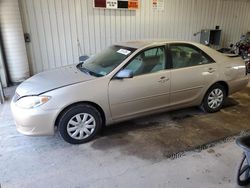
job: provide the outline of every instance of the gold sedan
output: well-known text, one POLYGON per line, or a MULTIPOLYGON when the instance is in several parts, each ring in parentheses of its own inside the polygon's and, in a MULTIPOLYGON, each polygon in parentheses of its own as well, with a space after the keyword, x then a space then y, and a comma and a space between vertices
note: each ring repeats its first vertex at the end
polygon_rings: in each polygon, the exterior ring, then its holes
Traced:
POLYGON ((200 106, 205 112, 215 112, 221 109, 224 99, 229 95, 245 87, 248 82, 245 63, 240 57, 229 57, 201 44, 189 42, 163 41, 137 41, 116 44, 89 58, 83 63, 59 68, 38 74, 23 82, 17 89, 11 105, 18 132, 28 135, 52 135, 57 128, 65 141, 74 144, 84 143, 94 138, 100 129, 104 126, 137 117, 159 112, 194 106, 200 106))

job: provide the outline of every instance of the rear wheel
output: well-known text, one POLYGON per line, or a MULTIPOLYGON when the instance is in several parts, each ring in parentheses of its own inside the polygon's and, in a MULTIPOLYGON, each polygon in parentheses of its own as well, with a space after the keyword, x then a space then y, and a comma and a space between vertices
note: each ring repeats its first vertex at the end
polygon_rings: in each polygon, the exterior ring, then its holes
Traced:
POLYGON ((201 105, 201 107, 203 111, 211 113, 219 111, 222 108, 224 100, 225 100, 226 94, 225 88, 221 85, 219 84, 215 84, 208 90, 205 96, 201 105))
POLYGON ((100 114, 98 110, 92 106, 87 104, 78 104, 80 105, 73 106, 66 110, 61 117, 59 121, 59 125, 58 129, 60 134, 65 141, 72 144, 79 144, 87 142, 93 139, 99 131, 101 128, 102 123, 102 119, 100 114))

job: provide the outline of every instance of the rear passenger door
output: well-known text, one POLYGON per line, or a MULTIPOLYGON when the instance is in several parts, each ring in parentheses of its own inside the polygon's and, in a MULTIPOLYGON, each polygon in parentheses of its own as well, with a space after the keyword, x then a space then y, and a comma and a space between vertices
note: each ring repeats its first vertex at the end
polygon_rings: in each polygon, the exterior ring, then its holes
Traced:
POLYGON ((197 47, 190 44, 177 43, 175 44, 169 44, 169 48, 172 58, 172 67, 170 72, 171 78, 171 84, 170 105, 194 105, 199 102, 203 92, 204 86, 206 83, 206 76, 208 72, 208 68, 214 61, 210 57, 197 47))

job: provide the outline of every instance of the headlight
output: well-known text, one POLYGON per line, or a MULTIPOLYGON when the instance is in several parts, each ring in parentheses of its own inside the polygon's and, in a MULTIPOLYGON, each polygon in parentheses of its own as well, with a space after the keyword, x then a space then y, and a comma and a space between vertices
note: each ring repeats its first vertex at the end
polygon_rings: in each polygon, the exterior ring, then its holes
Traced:
POLYGON ((22 108, 24 108, 28 109, 37 107, 47 102, 48 100, 49 102, 50 97, 48 96, 26 96, 28 97, 24 97, 20 99, 16 102, 16 105, 22 108))

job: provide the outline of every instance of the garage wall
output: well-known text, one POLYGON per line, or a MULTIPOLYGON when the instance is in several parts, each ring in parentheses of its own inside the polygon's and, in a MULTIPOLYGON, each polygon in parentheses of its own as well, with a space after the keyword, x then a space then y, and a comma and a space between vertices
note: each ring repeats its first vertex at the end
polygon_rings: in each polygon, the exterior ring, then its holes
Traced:
POLYGON ((201 29, 214 28, 218 24, 223 31, 222 40, 222 46, 239 40, 240 35, 250 30, 250 14, 248 14, 250 7, 250 1, 244 0, 165 0, 165 7, 164 11, 157 11, 152 9, 151 0, 141 0, 141 7, 138 11, 93 9, 91 0, 19 0, 22 18, 24 32, 31 34, 31 43, 27 43, 27 51, 31 70, 33 74, 45 70, 69 64, 78 62, 78 56, 82 54, 94 54, 109 45, 117 41, 121 41, 141 39, 171 39, 199 41, 199 33, 196 37, 192 34, 199 32, 201 29))

